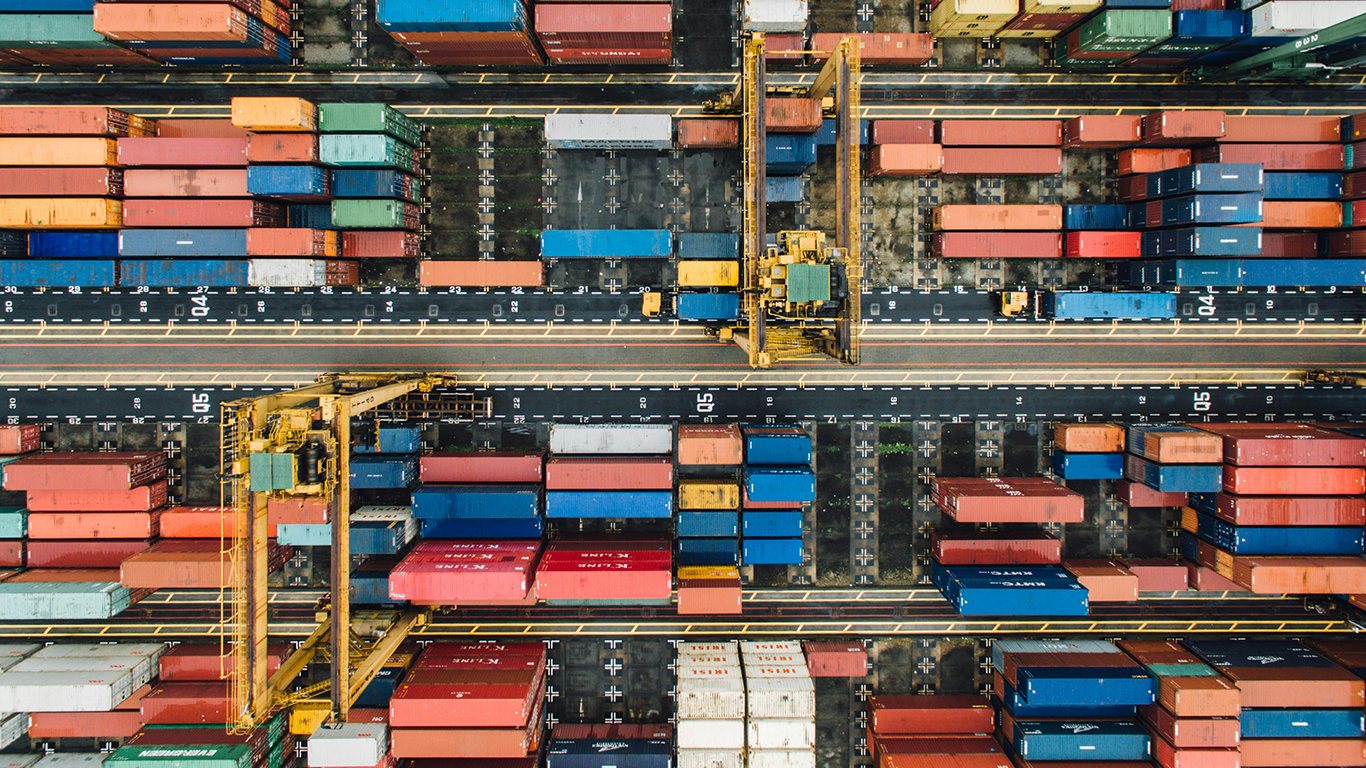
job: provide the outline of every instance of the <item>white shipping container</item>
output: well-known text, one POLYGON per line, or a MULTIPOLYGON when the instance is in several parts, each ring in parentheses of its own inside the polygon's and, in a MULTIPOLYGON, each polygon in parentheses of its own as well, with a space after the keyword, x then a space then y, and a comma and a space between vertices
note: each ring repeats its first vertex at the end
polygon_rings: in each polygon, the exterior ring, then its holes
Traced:
POLYGON ((806 666, 806 659, 802 653, 746 653, 741 656, 745 667, 756 666, 806 666))
POLYGON ((815 704, 814 683, 810 677, 804 678, 755 678, 747 681, 747 713, 750 718, 811 718, 815 716, 815 704))
POLYGON ((745 747, 746 738, 745 721, 741 719, 680 719, 676 726, 676 742, 679 749, 700 749, 739 750, 745 747))
POLYGON ((128 697, 134 691, 132 670, 98 673, 66 672, 0 672, 0 711, 13 712, 61 712, 108 711, 128 697))
POLYGON ((109 754, 91 753, 71 753, 55 753, 44 756, 36 763, 35 768, 98 768, 109 754))
POLYGON ((568 149, 670 149, 672 145, 672 119, 669 115, 631 114, 558 113, 545 115, 544 131, 546 140, 550 147, 568 149))
POLYGON ((1358 0, 1272 0, 1251 10, 1251 37, 1296 37, 1309 34, 1345 21, 1366 13, 1366 3, 1358 0))
POLYGON ((392 506, 368 505, 355 510, 349 519, 353 522, 390 522, 413 519, 412 507, 404 506, 392 506))
POLYGON ((308 738, 308 765, 312 768, 368 768, 379 764, 389 748, 389 737, 387 725, 383 723, 347 723, 337 727, 321 727, 308 738))
POLYGON ((722 654, 733 655, 738 661, 738 644, 734 641, 727 642, 683 642, 678 644, 676 651, 678 656, 722 654))
POLYGON ((766 32, 803 32, 807 24, 809 12, 807 0, 744 0, 744 29, 766 32))
POLYGON ((36 644, 0 644, 0 672, 5 671, 37 651, 43 646, 36 644))
POLYGON ((676 667, 693 666, 733 666, 738 668, 740 664, 738 655, 716 654, 698 654, 700 655, 679 656, 676 661, 676 667))
POLYGON ((793 666, 787 665, 781 666, 775 665, 765 666, 746 666, 744 670, 747 679, 764 678, 810 678, 809 669, 805 666, 793 666))
POLYGON ((748 768, 815 768, 815 760, 814 749, 806 750, 760 750, 749 751, 748 768))
POLYGON ((691 680, 698 680, 719 679, 742 680, 741 669, 737 666, 726 665, 722 666, 713 665, 711 666, 683 666, 678 668, 676 672, 678 681, 691 680))
POLYGON ((550 431, 550 451, 555 454, 585 454, 589 455, 616 454, 668 454, 673 450, 672 426, 661 424, 600 424, 594 425, 552 424, 550 431))
POLYGON ((991 647, 993 666, 997 671, 1004 672, 1004 653, 1122 653, 1112 642, 1101 640, 1081 640, 1063 641, 1057 640, 1001 639, 993 642, 991 647))
POLYGON ((746 693, 744 681, 738 679, 706 679, 702 680, 679 680, 675 689, 675 710, 679 719, 695 718, 708 719, 743 719, 746 711, 746 693))
POLYGON ((112 644, 59 644, 47 645, 32 655, 36 657, 51 658, 87 657, 92 658, 126 656, 146 656, 155 664, 168 647, 163 643, 114 643, 112 644))
POLYGON ((741 654, 774 653, 783 653, 792 654, 803 653, 800 643, 796 641, 745 641, 740 644, 741 654))
POLYGON ((810 718, 797 718, 793 719, 757 719, 748 721, 747 734, 747 747, 751 752, 756 749, 799 750, 814 748, 815 732, 814 720, 810 718))
MULTIPOLYGON (((27 734, 29 715, 25 712, 17 712, 4 716, 0 721, 0 749, 6 748, 16 742, 27 734)), ((6 763, 5 758, 23 758, 29 756, 23 755, 0 757, 0 768, 10 768, 6 763)))
POLYGON ((683 749, 679 749, 677 753, 678 757, 678 768, 745 768, 744 753, 740 750, 683 749))
POLYGON ((33 754, 14 754, 12 755, 0 755, 0 768, 26 768, 36 763, 41 756, 33 754))
POLYGON ((317 287, 327 285, 326 274, 326 264, 324 260, 270 258, 266 259, 250 259, 248 265, 248 284, 254 287, 317 287))
POLYGON ((153 671, 150 658, 132 656, 128 657, 33 657, 23 660, 10 669, 15 672, 97 672, 132 671, 134 688, 147 684, 153 676, 153 671))

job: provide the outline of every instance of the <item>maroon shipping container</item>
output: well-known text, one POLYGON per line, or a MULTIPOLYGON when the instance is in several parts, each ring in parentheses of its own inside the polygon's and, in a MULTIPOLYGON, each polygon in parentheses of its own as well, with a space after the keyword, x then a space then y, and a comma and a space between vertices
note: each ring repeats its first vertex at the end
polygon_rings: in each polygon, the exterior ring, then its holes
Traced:
POLYGON ((1015 258, 1050 259, 1060 258, 1062 254, 1062 234, 1054 232, 942 232, 934 234, 932 252, 934 256, 941 258, 966 258, 989 259, 1015 258))
POLYGON ((540 452, 447 452, 435 451, 419 458, 419 475, 422 483, 492 483, 496 484, 541 483, 545 477, 544 470, 545 456, 540 452))
POLYGON ((123 205, 123 224, 127 227, 183 227, 190 225, 197 227, 229 227, 236 228, 285 226, 285 210, 281 205, 253 199, 145 199, 127 199, 123 205))
POLYGON ((146 512, 165 505, 168 499, 167 483, 164 479, 126 490, 36 490, 27 492, 26 506, 32 512, 146 512))
POLYGON ((1096 231, 1074 231, 1066 233, 1066 257, 1071 258, 1096 259, 1123 258, 1137 258, 1141 256, 1141 248, 1142 232, 1096 231))
POLYGON ((967 175, 971 174, 995 176, 1024 175, 1054 175, 1062 172, 1062 152, 1058 149, 961 147, 954 148, 945 146, 942 151, 943 163, 943 173, 947 175, 967 175))
POLYGON ((394 230, 385 231, 347 231, 342 233, 342 255, 348 258, 417 258, 420 254, 420 238, 416 233, 394 230))
POLYGON ((677 121, 677 142, 680 148, 734 148, 739 146, 739 120, 723 118, 711 119, 681 119, 677 121))
POLYGON ((1284 429, 1274 424, 1264 426, 1201 424, 1199 428, 1223 437, 1224 462, 1241 466, 1366 466, 1366 440, 1330 430, 1299 425, 1292 429, 1284 429))
MULTIPOLYGON (((1261 257, 1274 258, 1315 258, 1318 254, 1318 234, 1311 232, 1307 233, 1287 232, 1273 232, 1264 230, 1262 236, 1262 248, 1261 257)), ((1330 238, 1339 233, 1333 232, 1328 232, 1330 238)))
POLYGON ((1075 14, 1055 13, 1022 13, 1000 29, 1004 32, 1024 32, 1029 34, 1008 36, 1020 39, 1026 39, 1031 37, 1037 39, 1043 39, 1050 36, 1035 34, 1043 32, 1060 32, 1070 28, 1087 17, 1086 13, 1075 14))
POLYGON ((672 458, 624 458, 573 457, 569 458, 551 458, 545 464, 545 490, 647 490, 672 489, 674 482, 672 458))
POLYGON ((1366 491, 1366 470, 1346 467, 1245 467, 1225 465, 1223 469, 1223 488, 1226 493, 1245 495, 1338 496, 1359 495, 1366 491))
POLYGON ((1221 143, 1198 150, 1199 162, 1210 163, 1255 163, 1263 165, 1265 171, 1340 171, 1344 165, 1344 149, 1342 144, 1233 144, 1221 143))
POLYGON ((1366 171, 1356 171, 1343 175, 1342 194, 1343 199, 1356 200, 1366 198, 1366 171))
POLYGON ((1145 485, 1128 480, 1120 480, 1117 485, 1116 496, 1120 501, 1131 507, 1173 507, 1184 506, 1188 500, 1188 493, 1160 492, 1145 485))
POLYGON ((1142 201, 1147 198, 1147 184, 1145 175, 1120 176, 1117 183, 1117 192, 1118 200, 1125 203, 1142 201))
POLYGON ((1091 115, 1069 119, 1064 122, 1064 147, 1116 148, 1135 144, 1141 139, 1142 125, 1142 118, 1138 116, 1114 115, 1091 115))
POLYGON ((935 127, 933 120, 895 119, 872 121, 870 143, 875 145, 888 144, 933 144, 935 127))
MULTIPOLYGON (((182 642, 171 647, 160 657, 158 676, 163 682, 218 682, 232 671, 231 657, 222 655, 224 650, 218 643, 182 642)), ((292 652, 292 646, 283 642, 273 642, 267 645, 267 672, 272 675, 292 652)))
POLYGON ((931 499, 939 508, 959 522, 1081 522, 1084 518, 1083 497, 1063 486, 1045 478, 935 478, 932 482, 931 499))
POLYGON ((177 167, 196 168, 201 167, 245 167, 248 163, 247 154, 248 138, 177 138, 151 137, 147 138, 123 138, 118 141, 117 159, 120 166, 177 167))
POLYGON ((1214 10, 1223 11, 1227 9, 1226 0, 1173 0, 1171 8, 1173 11, 1196 10, 1214 10))
POLYGON ((1143 592, 1180 592, 1189 589, 1189 574, 1185 565, 1175 560, 1153 559, 1140 559, 1136 560, 1123 560, 1125 567, 1138 578, 1138 591, 1143 592))
POLYGON ((146 724, 221 724, 229 722, 230 696, 227 681, 217 682, 158 682, 142 700, 141 713, 146 724))
POLYGON ((425 659, 466 655, 474 653, 492 656, 546 656, 546 645, 539 641, 512 642, 468 641, 441 641, 431 643, 422 651, 419 662, 425 659))
POLYGON ((1181 718, 1160 706, 1153 704, 1140 707, 1140 716, 1154 733, 1174 746, 1185 748, 1237 748, 1240 732, 1238 718, 1231 717, 1217 718, 1181 718))
POLYGON ((1003 532, 999 531, 965 532, 932 531, 931 536, 931 548, 934 559, 944 565, 1057 564, 1061 562, 1061 541, 1044 531, 1003 532))
POLYGON ((41 444, 42 427, 38 425, 12 425, 10 426, 0 426, 0 455, 15 455, 37 451, 41 444))
POLYGON ((35 539, 28 542, 28 566, 34 568, 117 568, 127 558, 150 547, 152 540, 90 539, 75 540, 35 539))
POLYGON ((988 734, 994 730, 995 714, 989 702, 981 696, 971 695, 879 695, 872 698, 869 705, 870 714, 869 728, 875 735, 938 736, 988 734))
POLYGON ((25 566, 25 542, 21 540, 0 540, 0 568, 21 568, 25 566))
POLYGON ((788 502, 769 502, 753 501, 748 498, 747 492, 742 484, 742 509, 769 510, 786 510, 793 509, 800 510, 803 504, 788 502))
POLYGON ((1063 139, 1062 121, 1054 120, 1034 120, 950 119, 940 121, 938 131, 939 143, 945 146, 1000 147, 1061 147, 1063 139))
POLYGON ((1342 120, 1334 116, 1282 115, 1226 115, 1225 120, 1225 133, 1220 142, 1233 143, 1243 142, 1250 143, 1339 143, 1342 139, 1340 128, 1342 120))
POLYGON ((1224 134, 1225 112, 1218 110, 1195 110, 1187 111, 1165 110, 1148 114, 1143 117, 1143 143, 1153 145, 1172 145, 1193 146, 1207 143, 1211 140, 1221 138, 1224 134))
POLYGON ((628 63, 668 63, 671 59, 672 33, 672 9, 668 4, 537 4, 535 11, 535 28, 540 41, 552 63, 601 62, 628 63))
POLYGON ((84 196, 88 197, 121 196, 123 192, 123 172, 118 169, 99 167, 12 167, 0 169, 0 196, 84 196))
POLYGON ((72 453, 63 452, 40 454, 29 456, 3 466, 4 490, 124 490, 158 480, 166 476, 166 455, 162 452, 128 452, 72 453))
POLYGON ((823 119, 820 101, 815 99, 801 98, 768 98, 767 102, 765 128, 768 133, 813 133, 821 128, 823 119))
POLYGON ((1197 591, 1218 592, 1247 592, 1246 589, 1214 571, 1213 569, 1195 562, 1186 561, 1189 588, 1197 591))
POLYGON ((806 42, 804 33, 797 33, 787 34, 776 33, 765 35, 765 61, 800 61, 805 59, 806 42))
POLYGON ((863 677, 867 675, 869 666, 867 652, 862 644, 858 643, 804 641, 803 647, 809 672, 812 677, 863 677))

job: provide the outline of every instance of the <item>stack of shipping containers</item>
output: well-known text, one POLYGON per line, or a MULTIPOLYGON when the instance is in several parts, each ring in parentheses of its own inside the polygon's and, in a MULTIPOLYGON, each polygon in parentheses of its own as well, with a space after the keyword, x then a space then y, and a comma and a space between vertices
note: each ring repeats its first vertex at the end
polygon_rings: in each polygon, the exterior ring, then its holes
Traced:
POLYGON ((678 644, 675 668, 677 681, 674 698, 678 768, 745 768, 746 720, 746 693, 738 644, 734 641, 721 642, 682 642, 678 644))
POLYGON ((367 245, 355 249, 357 256, 368 255, 371 247, 384 255, 406 252, 410 237, 419 227, 418 201, 421 189, 417 177, 421 170, 419 146, 423 143, 421 125, 391 107, 377 103, 327 103, 319 105, 320 161, 332 169, 331 225, 342 229, 365 231, 344 235, 343 252, 347 253, 347 246, 364 240, 367 245))
POLYGON ((743 439, 736 425, 679 425, 676 454, 679 473, 677 537, 679 566, 734 566, 739 564, 740 488, 736 481, 736 474, 743 460, 743 439))
POLYGON ((96 31, 94 23, 94 11, 98 3, 79 0, 21 0, 0 6, 0 64, 79 65, 154 65, 153 61, 141 54, 126 48, 96 31))
POLYGON ((804 531, 802 505, 815 502, 815 477, 812 471, 813 449, 811 437, 798 426, 743 426, 745 453, 742 528, 742 562, 747 565, 801 565, 805 557, 802 535, 804 531))
POLYGON ((950 763, 961 768, 1007 768, 1011 765, 995 736, 995 709, 987 699, 974 695, 876 695, 869 700, 866 745, 868 754, 880 765, 912 768, 950 763))
POLYGON ((551 64, 642 65, 665 65, 671 63, 673 40, 672 26, 673 8, 669 2, 585 3, 578 0, 540 0, 535 7, 535 28, 538 39, 551 64))
POLYGON ((507 66, 538 66, 545 61, 533 37, 528 3, 523 0, 466 0, 444 3, 438 6, 418 0, 376 0, 376 18, 379 24, 414 57, 426 64, 456 66, 480 65, 507 66))
POLYGON ((801 645, 794 641, 741 641, 740 646, 746 691, 746 748, 747 768, 815 768, 815 689, 801 645))
POLYGON ((1140 717, 1152 737, 1153 753, 1160 765, 1192 763, 1213 766, 1238 766, 1240 695, 1237 687, 1176 642, 1159 640, 1122 640, 1117 645, 1140 663, 1157 683, 1157 702, 1139 708, 1140 717))
POLYGON ((110 40, 119 42, 152 59, 166 63, 196 65, 282 65, 293 62, 290 11, 271 0, 244 3, 251 11, 230 3, 185 3, 166 0, 149 0, 145 2, 98 2, 94 4, 94 30, 110 40))
MULTIPOLYGON (((725 269, 734 273, 738 283, 741 266, 739 260, 739 235, 726 233, 680 233, 677 237, 679 261, 701 264, 713 261, 724 265, 725 269)), ((675 314, 682 319, 699 320, 726 320, 739 318, 739 294, 734 292, 706 292, 682 291, 676 295, 675 314)), ((679 146, 684 146, 685 123, 714 122, 710 121, 679 121, 679 146)))

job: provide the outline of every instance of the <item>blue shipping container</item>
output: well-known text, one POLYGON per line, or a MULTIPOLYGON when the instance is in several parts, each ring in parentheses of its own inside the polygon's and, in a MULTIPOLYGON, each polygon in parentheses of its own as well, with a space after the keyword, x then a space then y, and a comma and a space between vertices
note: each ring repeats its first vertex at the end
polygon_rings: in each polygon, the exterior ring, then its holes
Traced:
POLYGON ((794 203, 802 201, 805 196, 803 180, 799 177, 793 176, 784 176, 774 177, 766 176, 766 200, 770 203, 794 203))
POLYGON ((389 572, 398 561, 394 559, 374 559, 366 561, 351 571, 351 582, 352 602, 371 604, 394 602, 389 598, 388 585, 389 572))
POLYGON ((1067 205, 1064 209, 1065 230, 1122 230, 1128 228, 1128 207, 1122 204, 1108 204, 1106 205, 1067 205))
POLYGON ((1233 41, 1246 37, 1248 30, 1248 14, 1235 10, 1190 10, 1176 12, 1173 16, 1173 38, 1168 42, 1213 43, 1233 41))
POLYGON ((1145 672, 1134 667, 1110 668, 1088 667, 1026 667, 1017 669, 1017 689, 1029 703, 1061 707, 1071 704, 1081 706, 1143 706, 1156 702, 1157 682, 1145 672))
POLYGON ((1240 194, 1204 194, 1190 195, 1162 200, 1162 226, 1175 226, 1195 224, 1233 224, 1262 222, 1263 216, 1263 195, 1259 193, 1244 193, 1240 194))
POLYGON ((247 229, 124 229, 119 234, 119 252, 121 257, 168 257, 247 258, 247 229))
POLYGON ((749 464, 778 465, 810 465, 812 458, 812 442, 810 436, 800 429, 795 429, 791 434, 767 434, 756 430, 745 426, 742 430, 745 441, 745 461, 749 464))
POLYGON ((1054 473, 1067 480, 1123 479, 1124 454, 1092 454, 1070 453, 1054 450, 1052 463, 1054 473))
POLYGON ((1058 566, 1034 566, 942 567, 936 565, 932 574, 945 597, 964 615, 1035 616, 1085 616, 1088 612, 1088 591, 1074 578, 1058 566))
POLYGON ((119 261, 119 285, 130 287, 147 286, 156 287, 248 287, 249 268, 247 260, 192 259, 128 260, 119 261))
POLYGON ((352 708, 388 708, 390 700, 406 674, 406 670, 396 667, 382 667, 373 677, 353 703, 352 708))
POLYGON ((571 739, 565 738, 553 738, 549 746, 545 766, 551 768, 671 768, 673 751, 671 738, 618 738, 614 739, 596 738, 571 739))
POLYGON ((781 539, 752 539, 746 538, 743 542, 742 562, 746 565, 802 565, 804 552, 801 538, 781 539))
POLYGON ((1146 203, 1141 202, 1127 205, 1126 214, 1126 229, 1142 229, 1146 227, 1146 218, 1147 214, 1146 203))
MULTIPOLYGON (((837 132, 836 119, 828 118, 822 121, 821 127, 815 134, 817 146, 835 146, 837 142, 837 132)), ((870 124, 868 120, 859 120, 859 145, 868 145, 870 124)))
POLYGON ((1015 718, 1030 717, 1134 717, 1138 714, 1136 706, 1110 706, 1092 707, 1064 706, 1058 707, 1033 705, 1025 702, 1023 697, 1006 683, 1005 692, 999 699, 1001 705, 1015 718))
POLYGON ((543 231, 541 235, 541 256, 546 259, 559 258, 668 258, 672 255, 671 233, 667 230, 584 230, 552 229, 543 231))
POLYGON ((1141 476, 1134 476, 1138 473, 1126 473, 1130 480, 1136 481, 1161 492, 1190 493, 1217 492, 1222 488, 1222 465, 1186 465, 1160 464, 1130 455, 1129 461, 1141 464, 1141 476))
POLYGON ((1228 552, 1243 555, 1277 555, 1298 556, 1321 555, 1345 555, 1360 556, 1363 552, 1363 529, 1358 527, 1239 526, 1208 514, 1197 514, 1197 536, 1228 552))
POLYGON ((739 532, 739 513, 733 510, 727 511, 679 511, 677 522, 677 536, 682 537, 736 537, 739 532))
POLYGON ((413 181, 407 174, 390 169, 352 168, 339 168, 331 171, 332 193, 335 197, 358 198, 375 197, 414 200, 410 192, 413 188, 413 181))
POLYGON ((340 229, 332 224, 331 204, 294 204, 287 207, 287 227, 292 228, 329 229, 340 229))
POLYGON ((74 258, 91 259, 118 258, 118 232, 33 232, 28 235, 28 254, 35 258, 74 258))
POLYGON ((1227 257, 1260 255, 1262 249, 1262 227, 1197 227, 1180 229, 1147 231, 1142 234, 1141 254, 1146 257, 1199 256, 1227 257))
POLYGON ((95 0, 0 0, 0 12, 9 13, 44 14, 53 13, 93 13, 95 0))
POLYGON ((626 518, 670 518, 673 513, 673 499, 671 491, 547 491, 545 500, 546 516, 550 518, 588 518, 603 519, 626 518))
POLYGON ((675 312, 680 319, 698 321, 731 320, 739 318, 740 306, 739 294, 730 293, 678 293, 676 297, 675 312))
POLYGON ((1223 193, 1258 192, 1263 190, 1263 167, 1259 164, 1196 164, 1174 168, 1158 173, 1148 174, 1147 194, 1149 198, 1168 197, 1181 194, 1198 193, 1223 193))
POLYGON ((434 3, 429 0, 376 0, 376 18, 386 30, 402 32, 433 32, 450 31, 473 32, 515 32, 527 29, 526 5, 520 0, 482 0, 478 2, 448 2, 434 3))
POLYGON ((732 233, 681 233, 677 236, 678 250, 678 258, 682 260, 715 259, 739 259, 740 235, 732 233))
POLYGON ((678 546, 677 561, 678 565, 720 565, 731 566, 738 565, 740 553, 739 540, 735 538, 680 538, 677 542, 678 546))
POLYGON ((1297 172, 1299 173, 1266 173, 1265 178, 1265 187, 1264 196, 1266 200, 1336 200, 1342 196, 1342 173, 1333 173, 1297 172))
POLYGON ((1040 294, 1040 315, 1045 318, 1060 319, 1173 319, 1177 310, 1175 296, 1170 294, 1072 291, 1049 291, 1040 294))
POLYGON ((532 484, 492 485, 425 485, 413 491, 411 498, 414 516, 423 519, 478 519, 537 518, 541 511, 541 486, 532 484))
POLYGON ((376 430, 377 434, 377 444, 361 444, 352 447, 353 452, 362 453, 414 453, 421 450, 420 430, 416 427, 402 426, 400 427, 380 427, 376 430))
POLYGON ((118 284, 116 280, 116 262, 112 260, 65 260, 61 261, 1 260, 0 265, 0 284, 17 287, 112 287, 118 284))
POLYGON ((766 138, 766 173, 778 176, 798 176, 810 169, 815 164, 817 154, 815 136, 784 134, 768 134, 766 138))
POLYGON ((1015 751, 1023 758, 1031 762, 1073 760, 1098 761, 1147 761, 1152 754, 1150 736, 1141 726, 1133 723, 1103 722, 1071 722, 1028 721, 1015 723, 1012 741, 1015 751))
POLYGON ((329 183, 327 170, 319 167, 306 165, 251 165, 248 169, 248 191, 253 195, 283 197, 319 197, 328 195, 331 190, 329 183))
POLYGON ((1290 639, 1222 640, 1201 638, 1181 641, 1182 645, 1214 667, 1240 667, 1333 668, 1337 665, 1298 640, 1290 639))
POLYGON ((540 538, 543 532, 543 518, 539 516, 522 518, 421 518, 421 530, 423 538, 521 539, 540 538))
POLYGON ((1240 717, 1240 734, 1242 738, 1359 738, 1366 733, 1366 722, 1360 709, 1242 709, 1240 717))
POLYGON ((815 477, 809 467, 770 467, 746 466, 744 471, 745 495, 749 500, 759 502, 786 502, 796 504, 815 501, 815 477))
POLYGON ((372 454, 361 456, 353 456, 350 461, 350 485, 354 489, 408 488, 416 482, 418 473, 418 464, 416 456, 397 456, 381 454, 372 454))
POLYGON ((801 511, 745 510, 742 516, 742 532, 744 537, 771 538, 800 538, 803 534, 803 516, 801 511))

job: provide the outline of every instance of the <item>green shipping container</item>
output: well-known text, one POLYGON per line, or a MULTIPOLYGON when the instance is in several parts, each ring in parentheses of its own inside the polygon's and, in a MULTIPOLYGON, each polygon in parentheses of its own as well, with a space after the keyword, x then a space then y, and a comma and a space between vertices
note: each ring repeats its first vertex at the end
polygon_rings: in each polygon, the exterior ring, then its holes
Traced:
POLYGON ((421 136, 421 125, 391 107, 381 103, 348 104, 344 103, 319 103, 319 131, 326 133, 381 133, 388 134, 411 145, 419 144, 421 136))
POLYGON ((390 136, 379 134, 325 134, 320 137, 319 145, 321 162, 326 165, 341 166, 388 166, 412 171, 412 147, 390 136))
POLYGON ((792 264, 787 267, 787 288, 789 302, 800 303, 830 300, 830 266, 823 264, 792 264))
MULTIPOLYGON (((273 745, 282 741, 287 724, 287 713, 282 712, 273 717, 268 723, 253 730, 263 728, 267 729, 267 742, 273 745)), ((144 724, 143 730, 169 729, 200 729, 206 727, 201 722, 191 724, 144 724)))
POLYGON ((93 13, 81 14, 4 14, 4 24, 0 26, 0 48, 11 49, 90 49, 119 48, 120 46, 94 31, 93 13))
POLYGON ((161 745, 143 745, 139 746, 124 746, 113 752, 103 763, 108 768, 252 768, 251 746, 245 745, 207 745, 185 746, 161 745))
POLYGON ((351 199, 337 199, 332 202, 332 225, 341 228, 374 229, 385 229, 402 228, 406 226, 404 219, 405 203, 393 200, 351 199))
POLYGON ((23 539, 26 535, 26 525, 28 509, 20 507, 0 507, 0 539, 23 539))
POLYGON ((1172 14, 1170 10, 1145 9, 1113 9, 1100 12, 1079 29, 1079 50, 1087 52, 1110 51, 1140 53, 1172 36, 1172 14))
POLYGON ((39 620, 95 620, 112 618, 131 604, 131 592, 117 582, 0 582, 0 620, 28 621, 39 620))

